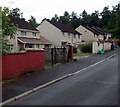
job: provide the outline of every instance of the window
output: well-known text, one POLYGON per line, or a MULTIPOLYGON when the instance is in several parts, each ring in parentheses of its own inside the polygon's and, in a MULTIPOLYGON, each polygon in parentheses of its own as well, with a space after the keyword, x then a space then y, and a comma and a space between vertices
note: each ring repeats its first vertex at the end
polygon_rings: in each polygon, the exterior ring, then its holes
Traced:
POLYGON ((64 35, 64 32, 62 32, 62 35, 64 35))
POLYGON ((33 45, 31 44, 27 44, 26 43, 25 48, 33 48, 33 45))
POLYGON ((38 44, 37 43, 36 48, 40 48, 40 45, 38 44))
POLYGON ((78 39, 80 39, 80 35, 78 35, 78 39))
POLYGON ((27 35, 26 31, 21 31, 21 35, 20 33, 21 36, 26 36, 27 35))
POLYGON ((70 33, 68 33, 68 36, 70 36, 70 33))
POLYGON ((65 47, 67 43, 68 42, 61 42, 61 47, 65 47))
POLYGON ((36 33, 34 32, 32 32, 32 36, 35 37, 36 37, 36 33))
POLYGON ((76 38, 76 35, 74 33, 74 38, 76 38))

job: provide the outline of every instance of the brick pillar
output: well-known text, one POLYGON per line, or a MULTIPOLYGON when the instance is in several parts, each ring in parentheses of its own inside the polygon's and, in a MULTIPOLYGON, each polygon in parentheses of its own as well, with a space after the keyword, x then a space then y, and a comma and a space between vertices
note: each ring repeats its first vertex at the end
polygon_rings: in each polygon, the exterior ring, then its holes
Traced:
POLYGON ((69 56, 70 61, 73 61, 73 46, 71 45, 65 45, 69 47, 69 54, 68 52, 69 56))
POLYGON ((73 47, 74 46, 70 45, 70 60, 73 61, 73 47))

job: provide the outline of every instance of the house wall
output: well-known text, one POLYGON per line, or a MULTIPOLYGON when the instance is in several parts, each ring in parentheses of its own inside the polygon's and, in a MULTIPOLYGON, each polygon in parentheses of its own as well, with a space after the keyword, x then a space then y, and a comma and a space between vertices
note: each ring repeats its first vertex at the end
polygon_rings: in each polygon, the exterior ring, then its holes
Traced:
POLYGON ((38 51, 34 52, 30 51, 29 52, 17 54, 11 55, 6 55, 2 56, 2 79, 6 79, 17 76, 30 71, 43 70, 45 69, 45 52, 43 51, 38 51))
POLYGON ((76 36, 76 38, 74 38, 74 34, 70 33, 70 36, 68 32, 63 32, 53 25, 47 21, 46 20, 40 24, 37 28, 40 32, 41 36, 42 35, 49 40, 54 43, 55 46, 61 47, 61 43, 64 42, 72 44, 76 42, 80 42, 81 41, 81 37, 79 40, 77 33, 76 36))
POLYGON ((84 40, 86 42, 98 41, 97 35, 95 35, 90 31, 84 27, 82 26, 78 26, 80 27, 76 28, 77 31, 83 34, 81 36, 81 41, 84 40))
POLYGON ((14 35, 14 38, 10 38, 10 36, 8 36, 8 40, 10 45, 13 45, 9 47, 11 47, 11 50, 16 50, 14 51, 19 50, 19 47, 17 39, 19 32, 18 34, 18 29, 14 35))
MULTIPOLYGON (((79 36, 80 35, 76 34, 76 38, 74 38, 73 39, 73 43, 77 43, 76 42, 78 43, 79 42, 80 44, 81 40, 81 34, 79 39, 78 35, 79 36)), ((72 36, 74 37, 74 35, 72 36)))
POLYGON ((73 34, 71 32, 69 36, 67 32, 64 32, 64 35, 62 31, 61 33, 61 42, 66 42, 72 44, 73 43, 72 40, 73 34))
POLYGON ((37 28, 40 32, 40 34, 52 42, 54 45, 59 47, 60 45, 61 47, 61 40, 62 32, 57 28, 51 24, 47 21, 46 20, 40 24, 37 28))
MULTIPOLYGON (((20 47, 17 40, 17 37, 22 37, 35 38, 40 38, 40 33, 41 32, 37 31, 38 32, 30 30, 18 29, 14 35, 14 38, 9 39, 11 38, 9 36, 8 39, 10 43, 8 44, 12 45, 13 45, 13 46, 11 50, 15 50, 16 51, 20 49, 20 47), (27 35, 25 36, 21 36, 21 31, 26 31, 27 35), (33 37, 32 32, 35 32, 36 33, 36 37, 33 37)), ((34 48, 36 48, 36 45, 34 45, 34 48)), ((45 46, 40 46, 43 47, 45 46)))
POLYGON ((102 34, 98 35, 98 40, 104 40, 104 35, 100 35, 102 34))

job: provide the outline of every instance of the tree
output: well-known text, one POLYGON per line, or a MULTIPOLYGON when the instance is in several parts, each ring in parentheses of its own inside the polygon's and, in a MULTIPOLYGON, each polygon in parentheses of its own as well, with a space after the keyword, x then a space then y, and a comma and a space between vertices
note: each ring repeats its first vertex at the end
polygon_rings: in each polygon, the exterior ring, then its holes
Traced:
POLYGON ((89 26, 99 26, 99 11, 96 11, 90 15, 89 20, 89 26))
POLYGON ((55 14, 55 16, 50 20, 54 22, 58 22, 59 19, 57 14, 55 14))
POLYGON ((116 20, 116 28, 114 34, 113 33, 114 38, 120 39, 120 3, 118 3, 117 13, 116 20))
POLYGON ((71 25, 70 20, 70 16, 68 12, 66 10, 64 13, 64 16, 60 16, 58 22, 60 22, 64 24, 72 26, 71 25))
POLYGON ((78 17, 77 13, 76 13, 73 11, 70 16, 70 20, 72 27, 76 28, 82 23, 80 21, 82 20, 78 17))
POLYGON ((8 8, 4 7, 3 10, 0 6, 0 11, 2 11, 2 35, 0 35, 2 37, 0 37, 2 41, 2 54, 7 54, 7 51, 9 51, 8 41, 9 43, 8 39, 8 36, 10 36, 10 38, 14 38, 14 34, 16 33, 17 28, 14 24, 10 22, 10 17, 9 19, 10 12, 8 8))
POLYGON ((81 20, 81 24, 85 26, 89 25, 90 17, 89 13, 88 15, 85 9, 81 14, 82 15, 80 15, 82 19, 81 20))
POLYGON ((111 11, 109 9, 109 5, 108 7, 104 7, 103 11, 101 13, 101 17, 102 17, 100 22, 101 26, 101 27, 106 28, 108 25, 108 21, 109 23, 111 11))
POLYGON ((20 13, 20 9, 18 8, 14 8, 16 9, 12 9, 11 12, 11 16, 13 16, 19 18, 23 18, 23 13, 20 13))
POLYGON ((37 28, 39 24, 36 22, 36 17, 35 19, 32 15, 31 17, 32 18, 28 20, 29 23, 36 28, 36 26, 37 28))

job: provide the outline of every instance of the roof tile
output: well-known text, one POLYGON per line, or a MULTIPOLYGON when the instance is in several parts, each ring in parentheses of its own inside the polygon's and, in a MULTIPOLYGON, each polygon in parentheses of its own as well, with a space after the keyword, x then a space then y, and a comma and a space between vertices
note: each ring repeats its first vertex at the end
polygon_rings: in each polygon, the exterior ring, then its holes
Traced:
POLYGON ((82 34, 76 31, 73 27, 66 25, 62 23, 57 22, 53 22, 48 20, 47 21, 59 29, 63 32, 69 32, 70 33, 82 35, 82 34))
POLYGON ((9 16, 12 23, 13 23, 18 26, 18 28, 22 29, 33 30, 38 31, 38 30, 26 21, 24 20, 26 19, 20 19, 16 17, 10 16, 9 16))

